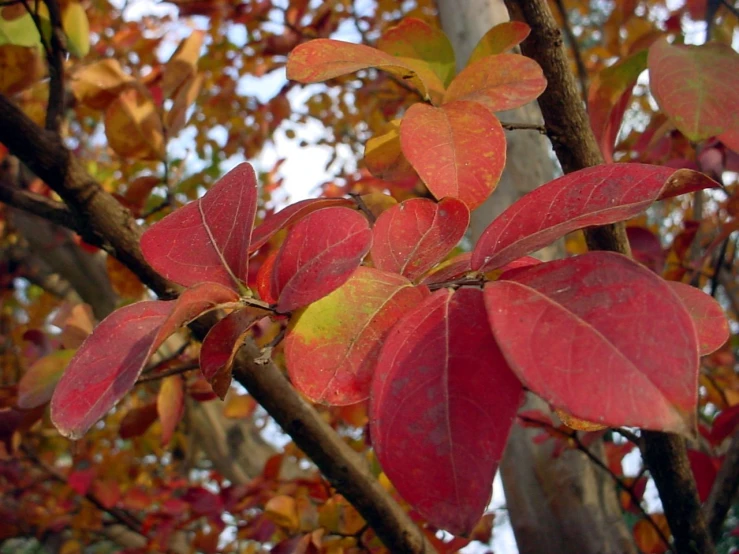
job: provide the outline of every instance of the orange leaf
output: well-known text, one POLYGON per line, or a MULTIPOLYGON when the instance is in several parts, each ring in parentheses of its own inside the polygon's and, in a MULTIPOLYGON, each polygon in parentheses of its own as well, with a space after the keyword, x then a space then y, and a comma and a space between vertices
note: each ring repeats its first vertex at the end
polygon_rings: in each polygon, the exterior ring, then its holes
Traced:
POLYGON ((168 444, 184 412, 184 381, 180 375, 171 375, 163 379, 157 399, 157 409, 161 423, 162 431, 161 441, 163 446, 168 444))
POLYGON ((111 148, 119 155, 128 158, 147 160, 158 160, 164 157, 165 145, 162 123, 152 99, 138 88, 130 88, 120 94, 118 98, 110 104, 105 114, 105 131, 111 148))

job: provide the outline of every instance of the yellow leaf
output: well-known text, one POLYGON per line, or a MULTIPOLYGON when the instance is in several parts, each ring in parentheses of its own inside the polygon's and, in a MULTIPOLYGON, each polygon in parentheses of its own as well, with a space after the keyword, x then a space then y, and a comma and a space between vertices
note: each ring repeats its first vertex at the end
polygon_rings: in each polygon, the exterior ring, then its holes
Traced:
POLYGON ((145 293, 146 288, 141 282, 139 278, 124 265, 112 256, 106 256, 106 268, 112 286, 116 294, 124 298, 138 299, 145 293))
POLYGON ((0 93, 13 95, 30 86, 40 79, 43 75, 44 67, 37 48, 3 43, 0 47, 0 93))
MULTIPOLYGON (((0 8, 0 45, 6 44, 10 44, 18 46, 35 47, 40 45, 40 35, 35 23, 31 15, 25 8, 21 2, 16 4, 0 8)), ((48 11, 44 3, 40 3, 38 14, 46 35, 50 29, 50 25, 48 19, 48 11)))
POLYGON ((196 99, 203 83, 203 75, 196 75, 188 79, 179 89, 176 95, 172 106, 165 116, 165 123, 170 137, 175 136, 184 126, 186 122, 186 114, 188 109, 196 99))
POLYGON ((228 395, 223 412, 224 417, 234 419, 247 418, 255 411, 257 404, 255 400, 249 395, 242 395, 235 393, 228 395))
POLYGON ((104 110, 117 98, 121 91, 130 86, 134 81, 133 77, 125 73, 116 59, 106 59, 84 67, 72 76, 71 85, 75 97, 81 102, 94 109, 104 110))
POLYGON ((559 409, 554 411, 564 424, 574 430, 590 432, 601 430, 607 428, 607 426, 600 424, 583 420, 571 415, 570 414, 559 409))
POLYGON ((271 498, 265 506, 265 515, 273 521, 276 525, 290 529, 297 530, 299 526, 299 520, 296 502, 294 498, 284 495, 271 498))
POLYGON ((90 33, 89 22, 85 10, 79 2, 71 2, 67 6, 62 15, 62 25, 67 38, 67 46, 71 54, 78 57, 83 57, 89 52, 90 44, 90 33))
POLYGON ((178 48, 165 66, 162 84, 162 91, 165 98, 170 98, 177 93, 181 86, 194 77, 197 71, 197 62, 199 58, 204 36, 204 31, 195 31, 188 37, 181 42, 178 48))
POLYGON ((105 115, 105 131, 110 147, 121 156, 128 158, 148 160, 160 160, 164 157, 165 147, 162 123, 152 99, 137 87, 124 90, 119 96, 108 108, 105 115))

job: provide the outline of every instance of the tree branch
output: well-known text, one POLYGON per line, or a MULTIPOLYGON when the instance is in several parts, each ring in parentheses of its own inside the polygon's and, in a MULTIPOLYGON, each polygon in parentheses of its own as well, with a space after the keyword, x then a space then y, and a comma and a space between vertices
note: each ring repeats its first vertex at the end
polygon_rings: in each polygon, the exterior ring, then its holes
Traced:
POLYGON ((709 496, 704 505, 704 512, 712 538, 716 542, 721 536, 721 530, 725 519, 739 488, 739 430, 735 430, 730 442, 729 448, 715 480, 709 496))
MULTIPOLYGON (((260 352, 254 347, 242 347, 234 365, 234 375, 311 458, 342 495, 348 499, 393 552, 432 554, 435 550, 418 528, 387 491, 383 489, 358 457, 297 393, 273 364, 259 365, 254 362, 260 352)), ((161 297, 177 296, 180 288, 161 277, 148 265, 141 252, 139 242, 142 231, 130 212, 101 187, 85 170, 63 143, 57 134, 40 128, 4 96, 0 94, 0 141, 63 199, 90 237, 105 245, 107 250, 122 262, 161 297)), ((201 322, 199 334, 204 336, 201 322)))
MULTIPOLYGON (((43 0, 48 9, 51 27, 50 47, 47 53, 47 60, 50 76, 48 101, 45 126, 49 130, 58 133, 60 129, 64 113, 65 97, 64 82, 65 77, 64 62, 66 51, 65 40, 59 3, 55 0, 43 0)), ((39 29, 40 33, 44 31, 39 29)))
POLYGON ((233 376, 266 410, 293 440, 314 462, 326 477, 336 488, 359 512, 372 527, 388 549, 394 553, 432 553, 436 551, 412 520, 382 487, 370 471, 365 461, 342 440, 321 417, 292 387, 279 369, 270 361, 260 364, 255 361, 260 358, 260 350, 249 340, 240 349, 235 358, 233 376))
POLYGON ((78 231, 78 227, 77 220, 73 213, 63 204, 50 199, 44 196, 19 189, 15 187, 3 180, 0 180, 0 202, 38 216, 76 232, 78 231))
MULTIPOLYGON (((565 173, 601 164, 603 160, 569 66, 561 34, 545 0, 504 0, 513 19, 526 22, 531 28, 531 35, 522 44, 523 53, 540 63, 548 82, 548 87, 539 100, 549 136, 553 138, 553 147, 565 173)), ((679 436, 644 430, 644 459, 657 486, 675 542, 676 552, 680 554, 712 554, 715 550, 701 511, 695 482, 689 465, 684 440, 679 436)), ((608 250, 630 255, 630 250, 623 223, 586 229, 585 234, 589 250, 608 250)))

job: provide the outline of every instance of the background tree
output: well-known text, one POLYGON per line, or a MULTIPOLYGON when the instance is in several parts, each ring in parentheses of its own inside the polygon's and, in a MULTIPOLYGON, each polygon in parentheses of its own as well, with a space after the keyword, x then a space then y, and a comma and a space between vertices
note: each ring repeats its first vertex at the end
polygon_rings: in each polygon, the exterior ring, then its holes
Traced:
MULTIPOLYGON (((165 299, 180 291, 149 268, 139 249, 140 223, 151 224, 181 204, 198 197, 240 159, 261 161, 259 221, 266 219, 284 198, 283 180, 290 177, 287 142, 329 153, 325 177, 309 177, 325 196, 362 195, 365 208, 376 215, 387 206, 377 193, 390 190, 397 201, 428 193, 409 166, 385 164, 377 137, 392 136, 392 122, 420 99, 403 78, 370 69, 303 92, 296 81, 279 80, 288 52, 311 39, 332 36, 371 44, 409 15, 434 26, 440 24, 432 3, 301 3, 180 1, 160 12, 144 3, 10 2, 0 6, 0 75, 3 158, 2 180, 4 261, 2 432, 3 536, 12 550, 33 536, 48 548, 71 552, 91 543, 100 548, 186 551, 348 549, 380 549, 377 533, 392 551, 455 550, 467 544, 468 539, 441 539, 412 513, 423 534, 391 497, 376 464, 368 471, 351 451, 368 456, 366 405, 313 410, 280 378, 282 325, 262 320, 252 332, 258 347, 272 349, 277 368, 253 346, 238 352, 233 374, 252 394, 234 385, 222 405, 197 370, 198 345, 184 335, 170 339, 140 377, 136 386, 101 424, 74 444, 56 435, 44 408, 62 371, 80 342, 113 307, 149 297, 146 286, 165 299), (297 441, 283 447, 272 418, 297 441), (325 481, 306 460, 306 453, 330 481, 325 481)), ((666 201, 627 228, 636 259, 669 277, 710 291, 736 317, 734 251, 735 121, 714 134, 687 124, 657 92, 663 114, 638 78, 647 65, 647 49, 666 33, 695 40, 695 23, 706 18, 716 41, 730 43, 737 20, 731 6, 669 6, 656 2, 594 7, 556 2, 553 7, 569 48, 581 98, 587 98, 591 124, 606 160, 641 161, 700 170, 723 183, 724 190, 666 201), (626 128, 618 135, 623 112, 628 112, 626 128)), ((521 413, 520 424, 544 433, 549 450, 520 465, 535 469, 546 493, 532 494, 520 475, 505 485, 511 497, 536 506, 517 528, 522 551, 532 551, 522 537, 538 536, 530 522, 576 521, 564 540, 590 528, 591 549, 666 551, 669 531, 657 505, 643 503, 644 490, 662 467, 680 477, 689 476, 679 441, 624 433, 629 443, 611 431, 574 433, 541 411, 521 413), (619 528, 609 539, 598 532, 615 512, 606 481, 621 492, 624 525, 637 541, 627 545, 619 528), (574 463, 586 468, 569 486, 583 490, 569 497, 556 482, 574 463), (643 441, 648 465, 624 468, 621 459, 643 441), (678 449, 650 461, 650 444, 678 449), (599 440, 604 439, 605 461, 598 458, 599 440), (532 519, 547 510, 552 518, 532 519)), ((702 361, 701 436, 687 453, 714 539, 730 549, 732 537, 721 527, 736 491, 736 376, 732 342, 702 361)), ((565 110, 545 109, 546 128, 566 173, 599 162, 587 140, 590 130, 579 128, 571 93, 565 110)), ((548 94, 558 95, 570 81, 550 77, 556 43, 535 3, 523 3, 520 16, 534 29, 523 50, 541 64, 549 81, 548 94)), ((709 100, 697 103, 701 114, 712 110, 711 98, 721 98, 723 118, 733 113, 730 74, 703 77, 709 100)), ((706 539, 697 518, 687 510, 688 526, 674 525, 677 551, 706 539)), ((464 45, 440 2, 441 23, 453 41, 460 66, 478 37, 464 45)), ((535 137, 541 125, 520 113, 500 115, 510 127, 536 127, 510 132, 535 137)), ((588 235, 589 247, 624 249, 613 230, 588 235)), ((278 234, 250 263, 249 284, 283 237, 278 234)), ((470 536, 486 544, 490 538, 492 517, 486 515, 470 536)), ((669 511, 685 498, 661 497, 672 523, 680 519, 669 511)), ((519 156, 509 137, 509 172, 530 150, 519 156)), ((567 242, 572 254, 586 249, 575 234, 567 242)), ((684 59, 677 68, 701 67, 700 59, 684 59)), ((661 65, 649 62, 653 89, 661 65)), ((499 212, 506 202, 493 196, 490 202, 499 212)), ((201 340, 206 321, 191 330, 201 340)), ((526 180, 531 189, 550 178, 526 180)), ((689 82, 687 74, 663 78, 689 82)))

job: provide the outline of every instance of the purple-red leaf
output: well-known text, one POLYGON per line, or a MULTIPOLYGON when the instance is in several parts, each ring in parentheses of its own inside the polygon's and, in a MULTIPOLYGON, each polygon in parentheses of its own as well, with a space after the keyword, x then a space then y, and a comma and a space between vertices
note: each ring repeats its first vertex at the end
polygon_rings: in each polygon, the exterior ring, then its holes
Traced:
POLYGON ((205 283, 185 291, 176 301, 148 301, 129 305, 114 312, 103 321, 85 341, 72 359, 57 386, 51 401, 51 413, 52 421, 62 435, 75 439, 79 438, 133 387, 147 360, 176 329, 201 313, 217 305, 238 300, 238 295, 232 290, 215 283, 205 283))
POLYGON ((490 498, 493 479, 515 415, 523 396, 523 389, 504 359, 489 330, 482 291, 474 288, 463 288, 455 292, 445 289, 437 291, 399 321, 385 341, 372 386, 370 426, 373 444, 382 467, 401 495, 430 523, 456 534, 468 534, 482 515, 490 498))
POLYGON ((427 292, 425 288, 413 287, 407 279, 399 275, 361 266, 343 286, 294 315, 285 342, 286 364, 293 384, 311 400, 336 405, 356 404, 368 397, 371 380, 384 337, 402 316, 421 302, 427 292))
POLYGON ((203 282, 211 282, 233 287, 238 287, 238 280, 247 280, 249 247, 256 210, 257 194, 257 182, 253 168, 248 163, 242 163, 225 175, 201 198, 177 210, 152 226, 142 235, 141 246, 144 256, 154 269, 169 279, 184 286, 189 286, 203 282))
POLYGON ((501 54, 511 49, 521 43, 530 34, 530 28, 526 23, 515 21, 508 21, 499 24, 491 28, 482 38, 478 43, 472 53, 467 63, 468 66, 485 57, 492 55, 501 54))
POLYGON ((473 63, 463 70, 450 84, 444 96, 444 104, 460 100, 479 102, 493 112, 511 109, 522 106, 536 99, 545 90, 547 82, 539 65, 532 59, 516 54, 500 54, 485 57, 473 63))
POLYGON ((668 282, 674 293, 678 296, 692 318, 697 332, 700 355, 705 356, 717 350, 726 343, 730 335, 729 325, 724 311, 719 303, 713 298, 701 290, 683 283, 672 281, 668 282))
POLYGON ((311 303, 325 296, 343 284, 357 268, 371 247, 372 233, 366 218, 357 211, 341 207, 331 207, 312 212, 291 229, 276 258, 272 276, 273 292, 278 295, 278 312, 288 312, 311 303))
POLYGON ((485 300, 492 330, 510 366, 527 387, 558 408, 580 419, 610 426, 631 426, 690 434, 695 432, 695 414, 698 396, 698 347, 696 333, 690 316, 666 281, 623 255, 595 251, 574 258, 546 263, 508 273, 504 280, 488 283, 485 288, 485 300))
POLYGON ((603 225, 628 219, 640 213, 656 200, 719 185, 703 174, 689 170, 677 170, 667 167, 625 163, 601 165, 574 172, 554 180, 536 189, 513 204, 491 223, 479 239, 472 256, 472 270, 486 271, 496 268, 547 245, 571 231, 594 225, 603 225))
POLYGON ((266 314, 262 310, 245 308, 231 313, 219 321, 210 329, 203 342, 200 353, 200 368, 204 377, 211 385, 215 393, 223 400, 231 384, 231 369, 234 355, 240 345, 241 339, 258 320, 266 314))
POLYGON ((377 220, 373 229, 374 238, 371 253, 374 266, 379 269, 399 273, 411 280, 416 279, 443 259, 459 242, 464 235, 469 224, 470 215, 467 206, 461 201, 454 198, 444 198, 438 204, 428 199, 417 198, 407 200, 383 212, 377 220))
POLYGON ((423 279, 422 284, 426 285, 446 282, 460 277, 471 270, 470 264, 471 252, 465 252, 454 257, 442 264, 431 273, 423 279))
POLYGON ((698 141, 739 128, 739 55, 729 46, 715 42, 698 46, 694 45, 671 45, 664 39, 655 42, 649 50, 648 61, 651 91, 661 108, 680 131, 692 141, 698 141))
POLYGON ((291 204, 282 210, 268 217, 259 225, 254 229, 249 248, 249 253, 254 252, 270 240, 269 239, 282 229, 286 228, 294 224, 310 213, 326 207, 347 206, 352 206, 353 202, 349 199, 337 198, 319 198, 315 199, 308 199, 291 204))
POLYGON ((497 118, 485 107, 475 102, 460 101, 446 104, 438 108, 420 103, 414 104, 406 113, 401 122, 400 135, 403 153, 436 198, 453 197, 462 200, 471 210, 479 206, 494 190, 502 173, 506 157, 505 135, 497 118))

